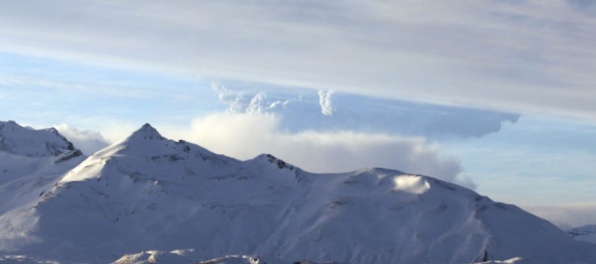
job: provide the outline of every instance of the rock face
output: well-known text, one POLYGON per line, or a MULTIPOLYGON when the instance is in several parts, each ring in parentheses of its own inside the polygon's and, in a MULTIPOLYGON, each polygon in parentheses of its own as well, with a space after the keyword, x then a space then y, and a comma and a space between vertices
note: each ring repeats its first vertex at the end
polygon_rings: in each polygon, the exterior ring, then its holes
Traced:
MULTIPOLYGON (((348 173, 316 174, 306 172, 267 153, 251 160, 241 161, 213 153, 199 146, 182 141, 174 141, 164 138, 151 125, 145 125, 125 140, 96 153, 61 175, 50 185, 40 185, 42 189, 29 202, 13 205, 0 216, 0 253, 24 255, 37 259, 55 259, 61 262, 106 263, 115 261, 128 254, 133 264, 135 259, 164 256, 170 261, 194 259, 220 261, 215 263, 250 263, 252 255, 261 263, 289 263, 307 260, 311 263, 469 263, 508 260, 512 263, 596 263, 596 246, 576 241, 553 225, 514 206, 495 202, 468 189, 429 177, 382 169, 365 169, 348 173), (178 254, 178 249, 185 249, 186 254, 178 254)), ((25 192, 19 187, 15 187, 15 192, 25 192)))

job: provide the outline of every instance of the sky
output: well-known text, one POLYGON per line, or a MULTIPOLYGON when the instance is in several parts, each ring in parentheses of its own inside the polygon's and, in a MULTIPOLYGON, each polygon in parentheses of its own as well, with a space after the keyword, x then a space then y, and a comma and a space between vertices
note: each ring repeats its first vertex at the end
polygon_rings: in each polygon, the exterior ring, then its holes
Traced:
POLYGON ((0 1, 0 120, 12 120, 35 128, 56 127, 87 154, 124 138, 145 123, 150 123, 166 137, 191 141, 219 153, 246 160, 262 153, 270 153, 312 172, 340 172, 366 167, 383 167, 427 175, 461 184, 493 199, 517 205, 562 226, 596 224, 596 119, 596 2, 589 0, 558 0, 350 1, 287 1, 265 0, 243 1, 192 1, 188 0, 158 1, 72 0, 54 1, 0 1))

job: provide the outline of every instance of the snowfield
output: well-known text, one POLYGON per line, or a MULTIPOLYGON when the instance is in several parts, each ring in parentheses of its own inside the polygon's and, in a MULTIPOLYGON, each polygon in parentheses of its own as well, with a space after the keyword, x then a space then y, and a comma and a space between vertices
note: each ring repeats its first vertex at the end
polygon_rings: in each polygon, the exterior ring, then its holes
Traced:
POLYGON ((213 153, 199 146, 183 141, 165 139, 151 125, 145 125, 126 139, 88 157, 84 156, 54 130, 36 130, 21 127, 13 122, 1 122, 0 130, 0 261, 4 263, 140 263, 306 263, 596 263, 596 245, 576 241, 555 226, 512 205, 495 202, 468 189, 430 177, 377 168, 332 174, 309 173, 271 155, 263 154, 245 162, 213 153), (27 133, 11 133, 21 129, 27 133))

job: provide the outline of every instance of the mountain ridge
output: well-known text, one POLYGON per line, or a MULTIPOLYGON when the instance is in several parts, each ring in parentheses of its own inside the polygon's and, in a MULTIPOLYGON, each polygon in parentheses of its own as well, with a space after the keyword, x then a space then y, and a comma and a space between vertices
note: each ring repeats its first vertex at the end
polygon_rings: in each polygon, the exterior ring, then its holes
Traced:
MULTIPOLYGON (((55 128, 51 128, 39 130, 21 126, 14 121, 10 121, 6 122, 0 121, 0 151, 7 152, 12 154, 30 157, 57 157, 64 154, 74 157, 82 155, 82 152, 74 147, 73 144, 60 134, 55 128)), ((59 158, 57 162, 61 160, 59 158)))
POLYGON ((0 254, 21 254, 40 259, 58 258, 65 263, 104 263, 118 260, 125 255, 152 250, 168 252, 190 248, 195 260, 215 259, 228 255, 258 256, 269 263, 309 260, 314 262, 363 263, 474 263, 512 259, 516 263, 589 263, 596 260, 596 246, 585 243, 576 242, 555 226, 512 205, 498 203, 469 189, 431 177, 378 168, 363 169, 351 172, 320 174, 307 172, 270 154, 262 154, 250 160, 241 161, 211 152, 195 144, 165 138, 148 123, 125 139, 93 154, 56 178, 28 203, 20 204, 0 216, 0 254))

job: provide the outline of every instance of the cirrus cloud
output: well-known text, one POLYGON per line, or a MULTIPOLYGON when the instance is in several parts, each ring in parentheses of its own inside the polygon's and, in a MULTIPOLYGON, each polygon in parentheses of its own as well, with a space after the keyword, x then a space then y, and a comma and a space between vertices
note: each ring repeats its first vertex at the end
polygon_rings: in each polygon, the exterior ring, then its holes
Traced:
POLYGON ((308 87, 315 90, 326 89, 392 98, 409 99, 438 103, 492 108, 510 111, 554 113, 590 117, 596 113, 593 70, 596 66, 596 53, 593 48, 596 44, 596 17, 591 4, 584 0, 521 1, 482 0, 428 1, 337 1, 325 2, 310 0, 293 3, 278 1, 247 2, 243 1, 202 1, 174 0, 167 3, 151 0, 140 4, 135 1, 95 0, 80 1, 66 0, 59 3, 38 3, 34 5, 21 1, 5 1, 0 4, 0 50, 120 68, 146 69, 162 72, 181 72, 216 77, 308 87))

